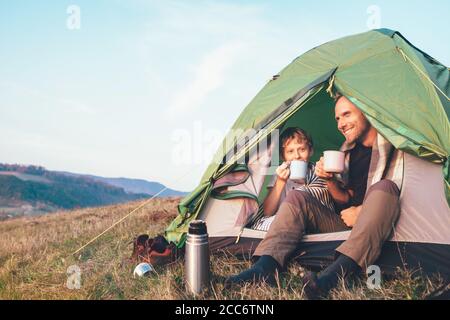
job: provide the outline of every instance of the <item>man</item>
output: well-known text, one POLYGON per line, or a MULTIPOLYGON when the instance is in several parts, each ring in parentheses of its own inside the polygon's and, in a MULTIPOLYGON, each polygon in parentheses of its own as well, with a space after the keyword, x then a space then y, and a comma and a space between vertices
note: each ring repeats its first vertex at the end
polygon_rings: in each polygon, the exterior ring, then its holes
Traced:
POLYGON ((336 100, 335 113, 338 129, 345 137, 344 149, 349 157, 348 181, 345 185, 338 181, 333 174, 323 170, 323 157, 316 163, 315 174, 326 180, 328 189, 336 204, 343 208, 339 216, 307 193, 299 191, 290 191, 280 206, 266 236, 256 249, 253 255, 261 257, 251 268, 237 275, 227 278, 225 285, 260 280, 273 282, 275 272, 285 267, 289 258, 294 252, 300 240, 305 234, 334 232, 352 230, 348 239, 337 248, 337 259, 318 275, 310 272, 305 276, 305 292, 309 298, 317 298, 325 296, 337 283, 340 277, 344 278, 349 274, 363 270, 377 259, 381 251, 383 243, 389 238, 399 214, 399 190, 396 184, 390 180, 382 180, 372 185, 366 190, 372 150, 372 146, 376 143, 377 133, 360 110, 344 96, 338 96, 336 100))

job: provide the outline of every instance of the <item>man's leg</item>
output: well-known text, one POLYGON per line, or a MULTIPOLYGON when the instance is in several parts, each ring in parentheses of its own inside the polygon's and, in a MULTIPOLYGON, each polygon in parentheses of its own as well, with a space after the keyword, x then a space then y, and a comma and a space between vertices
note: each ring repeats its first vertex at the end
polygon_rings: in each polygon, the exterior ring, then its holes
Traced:
POLYGON ((266 236, 256 249, 254 255, 260 257, 258 261, 249 269, 237 275, 229 277, 226 281, 226 286, 235 283, 239 283, 256 280, 266 280, 273 283, 273 275, 277 269, 285 266, 287 259, 296 248, 303 235, 306 233, 330 232, 347 230, 348 228, 337 214, 324 206, 315 198, 306 192, 298 191, 290 191, 280 206, 266 236))
POLYGON ((306 284, 305 291, 309 298, 318 298, 324 295, 337 284, 339 277, 344 277, 361 268, 365 268, 377 259, 384 243, 389 237, 394 229, 395 224, 398 218, 400 210, 399 203, 399 191, 395 183, 389 180, 383 180, 371 186, 366 194, 360 214, 348 239, 335 250, 341 254, 336 261, 324 270, 318 277, 313 273, 308 273, 305 280, 306 284))
POLYGON ((360 215, 357 220, 348 239, 335 250, 353 259, 361 268, 365 268, 373 263, 379 257, 384 242, 389 238, 393 231, 400 212, 399 194, 399 190, 396 184, 390 180, 382 180, 370 187, 364 200, 360 215))

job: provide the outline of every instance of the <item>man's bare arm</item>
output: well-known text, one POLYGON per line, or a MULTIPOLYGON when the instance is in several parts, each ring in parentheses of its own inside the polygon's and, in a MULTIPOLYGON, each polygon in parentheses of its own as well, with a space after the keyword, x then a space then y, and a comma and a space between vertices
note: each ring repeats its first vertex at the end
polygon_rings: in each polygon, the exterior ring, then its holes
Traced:
POLYGON ((353 194, 351 190, 347 190, 341 187, 338 181, 334 177, 333 173, 326 172, 323 167, 323 163, 324 161, 322 156, 316 163, 315 170, 315 174, 319 177, 327 181, 327 187, 329 191, 335 202, 342 205, 349 203, 350 199, 353 194))
POLYGON ((327 179, 327 187, 329 191, 335 202, 341 205, 347 204, 350 200, 352 191, 341 188, 339 182, 332 178, 333 179, 327 179))

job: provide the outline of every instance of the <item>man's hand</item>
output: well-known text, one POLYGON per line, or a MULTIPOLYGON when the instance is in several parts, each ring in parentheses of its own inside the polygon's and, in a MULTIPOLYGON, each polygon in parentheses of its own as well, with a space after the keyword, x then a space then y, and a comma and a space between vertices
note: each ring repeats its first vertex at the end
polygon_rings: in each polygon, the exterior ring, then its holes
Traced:
POLYGON ((321 157, 319 161, 316 162, 315 169, 315 174, 320 178, 327 180, 329 180, 333 178, 333 173, 326 172, 323 167, 324 161, 323 157, 321 157))
POLYGON ((345 224, 349 227, 353 227, 360 213, 362 206, 363 205, 361 205, 356 207, 354 206, 353 206, 341 211, 341 217, 345 224))
POLYGON ((277 175, 279 180, 286 182, 288 179, 290 175, 290 171, 289 166, 290 166, 290 162, 284 162, 276 169, 276 173, 277 175))

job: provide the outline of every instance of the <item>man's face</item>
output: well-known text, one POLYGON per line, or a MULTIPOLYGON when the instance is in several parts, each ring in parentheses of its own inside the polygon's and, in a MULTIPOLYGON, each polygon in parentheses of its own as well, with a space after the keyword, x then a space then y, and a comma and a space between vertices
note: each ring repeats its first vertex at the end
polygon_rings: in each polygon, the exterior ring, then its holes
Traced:
POLYGON ((302 142, 296 137, 294 137, 287 142, 283 149, 283 160, 285 161, 302 160, 308 162, 310 157, 312 154, 311 150, 308 145, 304 142, 302 142))
POLYGON ((337 123, 338 130, 343 134, 345 138, 347 143, 359 142, 363 141, 372 126, 370 124, 362 112, 352 103, 345 97, 341 97, 337 102, 335 106, 335 116, 337 123))

